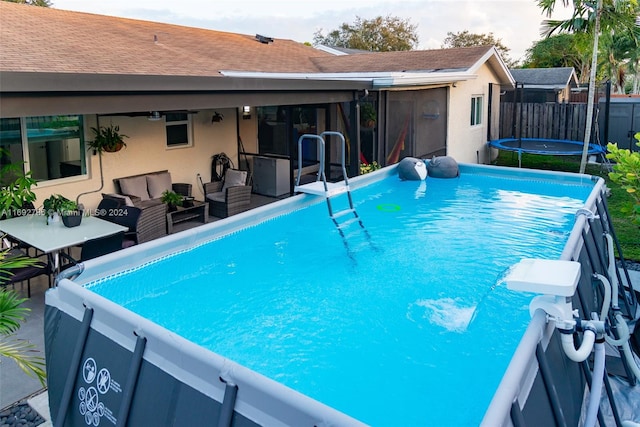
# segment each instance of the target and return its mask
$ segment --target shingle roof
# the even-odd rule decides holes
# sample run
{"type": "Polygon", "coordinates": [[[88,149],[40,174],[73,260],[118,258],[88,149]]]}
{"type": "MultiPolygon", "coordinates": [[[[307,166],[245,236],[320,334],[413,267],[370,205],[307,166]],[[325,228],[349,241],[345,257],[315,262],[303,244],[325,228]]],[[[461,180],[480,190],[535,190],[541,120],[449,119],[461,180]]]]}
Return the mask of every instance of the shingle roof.
{"type": "Polygon", "coordinates": [[[336,56],[291,40],[277,38],[271,43],[261,43],[254,36],[138,20],[75,12],[0,1],[0,72],[62,73],[92,75],[183,76],[218,77],[221,71],[272,73],[347,73],[467,70],[492,49],[488,46],[453,49],[372,53],[336,56]]]}
{"type": "Polygon", "coordinates": [[[529,85],[536,85],[547,86],[551,85],[560,86],[565,86],[571,83],[574,68],[570,67],[558,67],[556,68],[540,68],[518,69],[511,69],[510,71],[515,81],[519,83],[523,83],[529,85]]]}
{"type": "Polygon", "coordinates": [[[491,48],[488,46],[449,49],[364,53],[353,55],[348,55],[313,58],[314,62],[322,72],[356,72],[360,71],[377,72],[429,71],[460,70],[466,70],[476,64],[487,52],[491,48]]]}
{"type": "Polygon", "coordinates": [[[310,57],[332,56],[293,40],[277,39],[268,44],[261,43],[253,36],[144,21],[59,10],[0,1],[0,69],[4,71],[18,71],[79,73],[208,76],[219,75],[218,71],[224,69],[275,72],[317,72],[316,68],[310,57]]]}

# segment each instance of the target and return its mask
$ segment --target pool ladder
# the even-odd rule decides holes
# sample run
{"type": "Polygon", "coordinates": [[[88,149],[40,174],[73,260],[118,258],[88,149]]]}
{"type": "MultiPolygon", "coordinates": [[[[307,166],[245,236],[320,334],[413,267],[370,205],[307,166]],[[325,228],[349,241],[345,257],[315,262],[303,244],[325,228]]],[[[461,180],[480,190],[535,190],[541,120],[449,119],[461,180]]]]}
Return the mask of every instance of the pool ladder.
{"type": "Polygon", "coordinates": [[[351,257],[351,252],[347,242],[344,230],[352,224],[357,222],[364,233],[369,243],[371,243],[369,234],[364,225],[354,206],[347,175],[345,161],[346,144],[344,136],[340,132],[330,131],[325,131],[319,135],[311,134],[304,134],[299,137],[298,142],[298,171],[294,191],[304,193],[323,196],[325,197],[330,217],[339,232],[348,251],[351,257]],[[340,149],[341,165],[343,181],[339,182],[327,182],[325,171],[325,153],[326,137],[335,136],[339,138],[341,144],[340,149]],[[300,185],[303,167],[302,145],[305,140],[315,140],[318,144],[319,168],[317,174],[316,181],[302,185],[300,185]],[[348,208],[335,212],[331,202],[332,198],[342,194],[346,194],[348,201],[348,208]]]}

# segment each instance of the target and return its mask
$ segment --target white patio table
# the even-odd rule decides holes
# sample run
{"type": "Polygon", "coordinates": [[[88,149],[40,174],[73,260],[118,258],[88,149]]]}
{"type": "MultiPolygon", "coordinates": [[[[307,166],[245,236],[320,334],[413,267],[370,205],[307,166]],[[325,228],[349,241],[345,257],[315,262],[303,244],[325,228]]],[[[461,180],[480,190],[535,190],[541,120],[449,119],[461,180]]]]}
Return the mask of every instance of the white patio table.
{"type": "Polygon", "coordinates": [[[48,224],[45,216],[36,214],[11,218],[0,221],[0,231],[41,251],[52,257],[53,271],[58,272],[59,266],[59,251],[73,246],[80,245],[88,240],[108,236],[122,231],[126,231],[127,227],[116,224],[91,216],[84,216],[80,225],[75,227],[67,227],[60,221],[48,224]]]}

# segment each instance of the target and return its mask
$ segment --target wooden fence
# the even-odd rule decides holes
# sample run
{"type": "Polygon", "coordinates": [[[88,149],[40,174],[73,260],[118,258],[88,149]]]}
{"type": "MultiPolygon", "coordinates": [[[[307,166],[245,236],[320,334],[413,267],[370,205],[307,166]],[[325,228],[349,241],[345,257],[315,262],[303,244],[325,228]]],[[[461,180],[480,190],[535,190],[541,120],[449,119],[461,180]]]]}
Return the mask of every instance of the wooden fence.
{"type": "Polygon", "coordinates": [[[587,105],[580,103],[522,103],[502,102],[500,106],[500,138],[518,137],[529,138],[540,138],[584,141],[587,105]]]}

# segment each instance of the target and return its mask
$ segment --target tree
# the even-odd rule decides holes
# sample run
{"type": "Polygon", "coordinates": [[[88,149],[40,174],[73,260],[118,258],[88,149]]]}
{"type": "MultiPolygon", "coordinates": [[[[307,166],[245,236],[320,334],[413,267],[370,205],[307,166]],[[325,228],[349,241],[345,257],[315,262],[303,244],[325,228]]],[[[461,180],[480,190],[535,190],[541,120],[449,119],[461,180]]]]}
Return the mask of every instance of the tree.
{"type": "MultiPolygon", "coordinates": [[[[601,29],[607,32],[626,32],[635,27],[638,9],[638,0],[621,1],[617,0],[596,0],[595,4],[589,0],[561,0],[565,7],[572,6],[573,10],[571,18],[567,20],[544,20],[545,34],[549,36],[556,32],[584,32],[593,36],[593,44],[589,82],[586,125],[580,169],[580,173],[585,173],[593,116],[596,74],[599,40],[601,29]]],[[[538,0],[539,7],[550,17],[556,6],[556,0],[538,0]]]]}
{"type": "Polygon", "coordinates": [[[471,33],[467,30],[456,33],[448,32],[441,47],[444,48],[457,48],[462,47],[485,46],[491,45],[495,46],[501,57],[509,68],[515,68],[517,65],[517,61],[512,60],[509,56],[510,49],[503,44],[501,39],[497,39],[491,32],[488,34],[481,34],[471,33]]]}
{"type": "Polygon", "coordinates": [[[533,43],[532,47],[527,49],[526,56],[523,64],[523,68],[543,68],[566,67],[573,67],[576,71],[577,77],[582,84],[588,80],[589,71],[590,47],[590,38],[584,34],[567,34],[563,33],[545,38],[533,43]]]}
{"type": "Polygon", "coordinates": [[[602,70],[602,74],[611,80],[614,86],[614,91],[620,93],[638,93],[638,84],[640,57],[640,27],[637,27],[635,32],[631,33],[604,33],[601,38],[600,46],[601,44],[600,54],[602,57],[599,70],[602,70]],[[629,83],[629,88],[625,87],[626,83],[629,83]]]}
{"type": "Polygon", "coordinates": [[[410,23],[410,19],[403,19],[388,15],[385,17],[381,16],[368,20],[357,16],[353,24],[344,23],[338,28],[324,36],[321,29],[315,32],[313,41],[314,45],[324,45],[376,52],[399,51],[413,50],[418,44],[417,26],[410,23]]]}
{"type": "Polygon", "coordinates": [[[25,4],[44,7],[48,7],[52,6],[52,4],[50,0],[1,0],[4,1],[12,2],[14,3],[25,4]]]}

